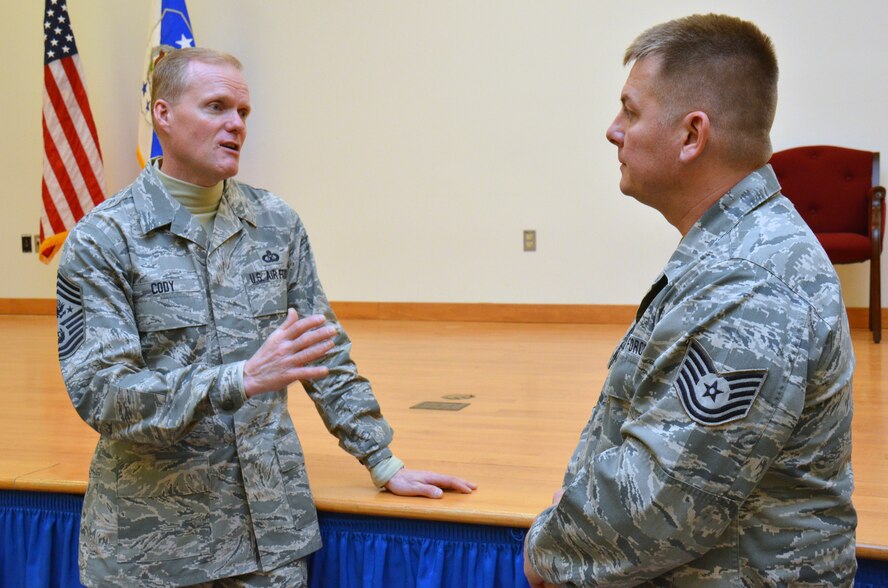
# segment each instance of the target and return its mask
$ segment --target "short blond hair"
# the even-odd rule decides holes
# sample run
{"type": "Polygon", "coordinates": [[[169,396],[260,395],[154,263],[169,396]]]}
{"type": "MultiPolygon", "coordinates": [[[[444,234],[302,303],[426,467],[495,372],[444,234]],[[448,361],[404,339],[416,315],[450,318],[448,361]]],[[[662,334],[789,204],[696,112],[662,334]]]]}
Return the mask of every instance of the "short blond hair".
{"type": "Polygon", "coordinates": [[[721,137],[725,156],[738,164],[760,166],[769,160],[772,152],[770,133],[776,111],[777,97],[778,65],[772,41],[755,24],[732,16],[713,14],[701,15],[697,14],[657,25],[640,34],[624,53],[624,64],[655,56],[660,58],[658,77],[659,97],[667,113],[677,118],[695,110],[702,110],[709,116],[712,127],[721,137]]]}
{"type": "Polygon", "coordinates": [[[153,113],[154,102],[159,98],[169,102],[175,102],[187,88],[189,83],[188,69],[189,63],[196,62],[217,65],[230,65],[241,71],[243,67],[240,61],[230,54],[217,50],[201,47],[190,47],[186,48],[171,50],[163,55],[155,64],[151,80],[151,108],[153,113]]]}

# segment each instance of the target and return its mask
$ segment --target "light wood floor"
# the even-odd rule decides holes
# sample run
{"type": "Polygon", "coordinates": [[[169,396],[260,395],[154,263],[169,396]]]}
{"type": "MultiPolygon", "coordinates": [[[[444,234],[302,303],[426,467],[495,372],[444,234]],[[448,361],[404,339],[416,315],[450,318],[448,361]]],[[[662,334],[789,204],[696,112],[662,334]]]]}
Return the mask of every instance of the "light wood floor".
{"type": "MultiPolygon", "coordinates": [[[[469,496],[448,493],[440,500],[400,498],[374,490],[363,467],[337,447],[299,386],[291,389],[290,408],[304,447],[313,491],[320,510],[524,527],[550,502],[581,429],[589,415],[606,374],[606,361],[626,327],[609,325],[570,325],[344,320],[344,324],[354,342],[354,356],[363,374],[370,378],[385,415],[396,431],[393,450],[413,468],[437,470],[461,476],[479,483],[479,491],[469,496]],[[467,408],[454,412],[410,409],[421,401],[470,403],[467,408]]],[[[98,436],[76,415],[64,390],[56,359],[54,316],[0,316],[0,488],[78,493],[85,491],[89,462],[98,436]]],[[[865,330],[853,332],[856,355],[854,436],[855,502],[859,513],[858,550],[860,556],[888,560],[888,391],[883,383],[888,375],[888,343],[874,345],[865,330]]]]}

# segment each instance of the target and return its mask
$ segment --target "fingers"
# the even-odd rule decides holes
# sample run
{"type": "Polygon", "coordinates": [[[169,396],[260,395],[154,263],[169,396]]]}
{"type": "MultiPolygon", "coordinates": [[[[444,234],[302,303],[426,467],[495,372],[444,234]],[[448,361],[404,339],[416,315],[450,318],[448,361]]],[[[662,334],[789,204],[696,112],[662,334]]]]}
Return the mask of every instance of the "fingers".
{"type": "Polygon", "coordinates": [[[282,359],[280,366],[283,371],[287,383],[293,382],[297,380],[304,381],[316,380],[327,376],[329,372],[328,367],[323,365],[307,365],[324,357],[335,345],[334,341],[330,339],[336,330],[329,326],[324,332],[313,331],[306,335],[306,339],[301,338],[287,346],[289,352],[282,359]],[[319,342],[304,348],[302,346],[313,341],[319,342]]]}
{"type": "Polygon", "coordinates": [[[332,326],[323,326],[326,322],[326,318],[322,315],[313,315],[299,320],[295,309],[289,308],[287,317],[277,331],[277,335],[282,338],[282,348],[290,356],[288,362],[295,368],[323,357],[334,345],[332,339],[336,334],[336,328],[332,326]]]}
{"type": "Polygon", "coordinates": [[[332,339],[336,334],[336,328],[332,326],[323,326],[326,322],[326,318],[322,315],[313,315],[300,319],[294,308],[288,308],[287,316],[274,335],[279,341],[281,351],[287,356],[286,363],[293,369],[299,368],[306,364],[321,358],[335,345],[332,339]]]}
{"type": "Polygon", "coordinates": [[[434,499],[440,499],[443,495],[443,490],[435,485],[429,484],[416,480],[412,480],[405,484],[404,487],[400,488],[401,491],[396,493],[403,496],[421,496],[434,499]]]}
{"type": "Polygon", "coordinates": [[[294,369],[291,373],[292,381],[309,381],[323,378],[327,376],[329,372],[328,368],[325,366],[312,366],[310,367],[302,367],[294,369]]]}
{"type": "Polygon", "coordinates": [[[292,343],[294,351],[308,350],[313,346],[321,345],[322,346],[332,347],[333,342],[331,340],[336,333],[336,329],[332,326],[326,326],[313,329],[303,333],[296,338],[292,343]]]}
{"type": "Polygon", "coordinates": [[[287,315],[282,323],[278,326],[277,331],[282,334],[293,327],[299,320],[298,314],[295,308],[289,307],[287,309],[287,315]]]}
{"type": "Polygon", "coordinates": [[[290,369],[299,369],[323,357],[333,348],[334,344],[332,340],[327,340],[292,354],[286,363],[289,365],[290,369]]]}
{"type": "Polygon", "coordinates": [[[433,485],[442,488],[450,489],[458,491],[462,493],[469,493],[478,488],[476,484],[463,479],[448,475],[440,474],[434,472],[416,471],[421,482],[433,485]]]}
{"type": "Polygon", "coordinates": [[[299,319],[298,314],[294,307],[288,307],[287,312],[287,316],[282,324],[279,328],[283,329],[294,323],[299,319]]]}
{"type": "Polygon", "coordinates": [[[295,309],[289,307],[287,317],[278,329],[284,337],[291,340],[296,339],[308,331],[318,328],[326,322],[326,316],[318,314],[299,319],[295,309]]]}
{"type": "Polygon", "coordinates": [[[457,478],[454,478],[454,485],[450,486],[455,490],[457,490],[463,493],[471,493],[478,488],[477,484],[469,481],[457,478]]]}
{"type": "Polygon", "coordinates": [[[325,326],[326,318],[322,315],[314,315],[300,319],[295,309],[288,308],[286,317],[281,324],[268,338],[244,366],[244,377],[245,391],[248,397],[264,392],[281,389],[297,380],[307,381],[326,377],[329,372],[327,367],[308,365],[324,357],[335,345],[333,338],[337,332],[335,326],[325,326]]]}
{"type": "Polygon", "coordinates": [[[476,484],[453,476],[438,474],[434,472],[410,470],[405,468],[398,472],[386,485],[387,490],[395,494],[405,496],[424,496],[430,498],[442,498],[444,489],[450,489],[465,493],[470,493],[477,488],[476,484]]]}
{"type": "Polygon", "coordinates": [[[305,333],[294,341],[286,342],[282,348],[286,354],[285,363],[291,369],[298,369],[325,356],[335,345],[333,337],[336,333],[336,329],[332,327],[325,327],[305,333]]]}
{"type": "Polygon", "coordinates": [[[414,487],[414,496],[422,496],[434,499],[440,499],[443,495],[443,490],[436,486],[428,484],[417,483],[414,487]]]}

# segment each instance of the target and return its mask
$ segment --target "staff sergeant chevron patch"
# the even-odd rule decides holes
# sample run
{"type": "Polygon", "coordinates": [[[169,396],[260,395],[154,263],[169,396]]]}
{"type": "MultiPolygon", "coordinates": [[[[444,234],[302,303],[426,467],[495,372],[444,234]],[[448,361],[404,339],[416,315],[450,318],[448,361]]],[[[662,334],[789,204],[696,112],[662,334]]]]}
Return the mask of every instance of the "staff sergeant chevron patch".
{"type": "Polygon", "coordinates": [[[81,299],[81,292],[79,287],[59,274],[57,284],[57,312],[58,334],[58,346],[59,358],[63,360],[72,356],[83,341],[85,328],[84,314],[81,299]]]}
{"type": "Polygon", "coordinates": [[[685,411],[694,421],[707,426],[720,425],[744,418],[748,413],[767,375],[767,370],[745,370],[721,373],[717,371],[713,362],[702,346],[692,338],[674,384],[685,411]]]}

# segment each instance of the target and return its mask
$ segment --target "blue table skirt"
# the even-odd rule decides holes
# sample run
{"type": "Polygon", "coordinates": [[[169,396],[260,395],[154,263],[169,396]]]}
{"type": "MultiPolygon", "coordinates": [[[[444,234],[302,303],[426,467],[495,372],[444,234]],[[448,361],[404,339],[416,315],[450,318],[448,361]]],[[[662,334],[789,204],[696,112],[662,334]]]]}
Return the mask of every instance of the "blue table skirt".
{"type": "MultiPolygon", "coordinates": [[[[528,587],[523,574],[523,541],[526,530],[500,527],[323,513],[319,516],[324,547],[309,558],[310,581],[313,588],[367,588],[372,587],[463,588],[467,586],[482,588],[528,587]]],[[[33,492],[0,491],[0,587],[33,588],[78,587],[77,545],[83,496],[33,492]]]]}
{"type": "MultiPolygon", "coordinates": [[[[495,588],[528,587],[522,569],[524,529],[325,513],[320,513],[320,524],[324,547],[309,559],[311,586],[327,588],[415,587],[422,588],[495,588]]],[[[77,546],[82,495],[0,491],[0,586],[25,588],[78,587],[77,546]]],[[[860,560],[855,587],[888,587],[888,561],[860,560]]]]}

